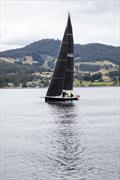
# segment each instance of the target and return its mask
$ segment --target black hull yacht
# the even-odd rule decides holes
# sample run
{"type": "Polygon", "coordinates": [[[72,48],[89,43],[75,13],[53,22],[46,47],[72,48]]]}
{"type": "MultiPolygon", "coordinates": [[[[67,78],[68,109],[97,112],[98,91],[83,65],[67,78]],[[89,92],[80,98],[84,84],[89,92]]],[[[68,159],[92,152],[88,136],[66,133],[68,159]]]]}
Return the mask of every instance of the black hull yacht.
{"type": "Polygon", "coordinates": [[[68,14],[68,18],[67,23],[64,34],[63,39],[61,43],[60,49],[58,55],[56,64],[52,77],[47,93],[45,98],[45,102],[65,102],[69,101],[69,102],[80,99],[79,98],[79,96],[74,96],[73,93],[73,83],[74,65],[74,53],[73,34],[72,27],[71,23],[70,14],[68,14]]]}

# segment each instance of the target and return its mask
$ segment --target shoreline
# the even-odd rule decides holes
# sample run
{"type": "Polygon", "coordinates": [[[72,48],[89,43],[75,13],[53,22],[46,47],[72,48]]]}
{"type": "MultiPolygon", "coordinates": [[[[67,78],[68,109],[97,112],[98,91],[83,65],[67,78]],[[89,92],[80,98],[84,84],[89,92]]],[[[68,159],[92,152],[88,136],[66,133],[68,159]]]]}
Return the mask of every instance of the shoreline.
{"type": "MultiPolygon", "coordinates": [[[[1,87],[0,89],[46,89],[49,87],[47,86],[45,87],[1,87]]],[[[120,85],[116,85],[112,86],[113,85],[109,86],[105,85],[107,86],[96,86],[92,85],[94,86],[74,86],[74,88],[97,88],[101,87],[99,88],[112,87],[120,87],[120,85]]]]}

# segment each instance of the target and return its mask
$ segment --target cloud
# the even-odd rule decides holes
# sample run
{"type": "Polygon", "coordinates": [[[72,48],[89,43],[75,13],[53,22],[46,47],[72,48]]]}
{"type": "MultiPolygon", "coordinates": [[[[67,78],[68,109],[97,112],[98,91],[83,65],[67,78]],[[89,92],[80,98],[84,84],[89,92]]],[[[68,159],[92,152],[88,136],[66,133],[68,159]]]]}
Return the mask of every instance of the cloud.
{"type": "Polygon", "coordinates": [[[1,3],[2,7],[1,8],[1,50],[12,48],[20,47],[28,44],[34,41],[45,38],[56,38],[62,39],[62,37],[66,23],[68,9],[71,13],[74,35],[75,42],[83,44],[87,43],[98,42],[102,43],[116,45],[120,45],[118,40],[119,36],[119,0],[100,0],[102,1],[96,0],[68,0],[38,1],[32,1],[26,0],[16,1],[2,0],[1,3]]]}
{"type": "Polygon", "coordinates": [[[102,14],[111,13],[111,10],[112,12],[115,8],[116,10],[116,7],[118,3],[117,1],[105,0],[107,1],[94,1],[90,0],[92,1],[88,0],[90,1],[85,1],[85,6],[86,6],[84,10],[84,13],[90,14],[94,14],[97,15],[102,14]]]}

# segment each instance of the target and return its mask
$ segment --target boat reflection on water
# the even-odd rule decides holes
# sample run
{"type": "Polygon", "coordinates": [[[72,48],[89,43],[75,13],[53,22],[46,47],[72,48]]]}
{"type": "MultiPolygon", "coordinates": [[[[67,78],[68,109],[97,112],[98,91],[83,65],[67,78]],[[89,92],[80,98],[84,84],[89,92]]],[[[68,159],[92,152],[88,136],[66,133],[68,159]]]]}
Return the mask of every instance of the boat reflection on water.
{"type": "Polygon", "coordinates": [[[82,134],[79,129],[78,126],[77,114],[75,112],[75,107],[73,103],[70,107],[66,106],[54,105],[54,108],[52,105],[52,112],[55,120],[56,126],[55,130],[54,128],[54,133],[55,141],[53,142],[53,146],[52,157],[50,154],[51,162],[51,163],[54,168],[52,173],[54,173],[54,169],[55,167],[55,175],[57,171],[58,176],[56,176],[61,178],[59,179],[77,179],[79,176],[79,178],[83,176],[83,173],[81,169],[81,164],[83,160],[82,157],[82,153],[83,153],[85,149],[82,145],[81,147],[81,138],[82,134]]]}

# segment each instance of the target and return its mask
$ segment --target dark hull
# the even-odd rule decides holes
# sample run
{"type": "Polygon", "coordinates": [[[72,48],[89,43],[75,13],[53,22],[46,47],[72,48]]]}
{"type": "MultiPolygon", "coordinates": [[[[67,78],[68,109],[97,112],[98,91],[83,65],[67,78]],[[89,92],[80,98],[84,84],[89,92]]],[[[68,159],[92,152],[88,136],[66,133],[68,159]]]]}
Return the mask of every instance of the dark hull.
{"type": "Polygon", "coordinates": [[[78,97],[63,97],[65,98],[61,97],[54,97],[46,96],[45,98],[45,102],[70,102],[76,100],[78,100],[78,97]]]}

